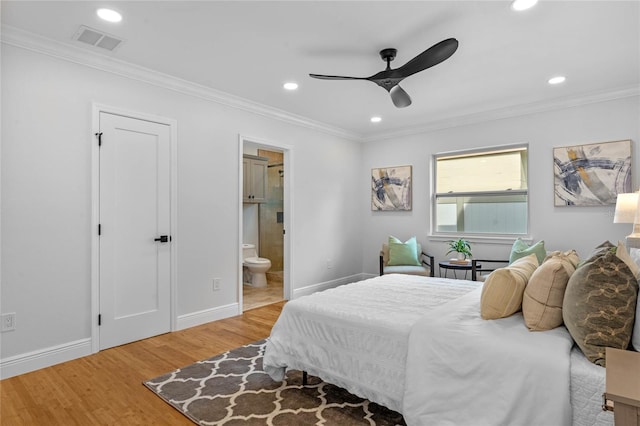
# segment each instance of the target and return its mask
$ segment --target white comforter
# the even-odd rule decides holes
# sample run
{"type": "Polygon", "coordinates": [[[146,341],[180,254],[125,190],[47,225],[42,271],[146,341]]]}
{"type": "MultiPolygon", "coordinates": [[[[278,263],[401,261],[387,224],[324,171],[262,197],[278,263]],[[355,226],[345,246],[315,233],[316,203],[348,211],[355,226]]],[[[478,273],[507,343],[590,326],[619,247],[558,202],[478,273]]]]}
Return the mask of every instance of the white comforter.
{"type": "Polygon", "coordinates": [[[407,374],[402,412],[408,425],[434,425],[477,426],[520,425],[535,426],[570,425],[572,421],[570,398],[570,353],[573,341],[564,326],[545,332],[529,332],[520,313],[504,319],[487,321],[480,318],[479,297],[482,290],[478,289],[426,314],[413,327],[409,337],[408,354],[406,362],[407,374]]]}
{"type": "Polygon", "coordinates": [[[418,277],[407,275],[391,274],[342,286],[300,298],[287,303],[272,330],[264,355],[263,368],[274,380],[282,380],[286,369],[304,370],[353,393],[397,411],[401,411],[405,379],[405,364],[409,331],[414,323],[427,312],[477,288],[481,283],[469,281],[418,277]]]}

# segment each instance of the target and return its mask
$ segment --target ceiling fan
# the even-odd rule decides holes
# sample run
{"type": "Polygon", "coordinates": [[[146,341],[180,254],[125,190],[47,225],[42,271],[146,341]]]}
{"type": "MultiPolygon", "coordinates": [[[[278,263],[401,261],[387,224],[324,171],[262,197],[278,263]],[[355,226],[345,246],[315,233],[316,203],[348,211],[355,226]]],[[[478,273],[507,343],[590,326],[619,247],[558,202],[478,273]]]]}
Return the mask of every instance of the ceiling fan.
{"type": "Polygon", "coordinates": [[[387,68],[369,77],[354,77],[313,74],[308,74],[313,78],[329,80],[367,80],[375,83],[389,92],[394,105],[399,108],[403,108],[411,105],[411,97],[398,84],[407,77],[443,62],[455,53],[458,47],[458,41],[454,38],[449,38],[438,43],[427,49],[399,68],[391,69],[390,64],[396,56],[397,50],[393,48],[384,49],[380,51],[380,55],[383,61],[387,62],[387,68]]]}

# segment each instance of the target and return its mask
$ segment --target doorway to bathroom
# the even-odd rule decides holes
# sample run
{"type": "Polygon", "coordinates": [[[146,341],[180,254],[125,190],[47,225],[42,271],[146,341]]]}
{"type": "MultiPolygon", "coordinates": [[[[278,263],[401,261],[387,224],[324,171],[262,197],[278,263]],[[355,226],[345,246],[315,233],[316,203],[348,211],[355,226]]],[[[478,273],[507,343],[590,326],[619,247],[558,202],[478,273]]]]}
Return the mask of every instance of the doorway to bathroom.
{"type": "Polygon", "coordinates": [[[242,138],[242,204],[241,243],[242,251],[239,295],[243,311],[288,299],[289,292],[288,277],[287,226],[288,178],[287,174],[289,154],[289,150],[281,146],[257,142],[253,139],[242,138]]]}

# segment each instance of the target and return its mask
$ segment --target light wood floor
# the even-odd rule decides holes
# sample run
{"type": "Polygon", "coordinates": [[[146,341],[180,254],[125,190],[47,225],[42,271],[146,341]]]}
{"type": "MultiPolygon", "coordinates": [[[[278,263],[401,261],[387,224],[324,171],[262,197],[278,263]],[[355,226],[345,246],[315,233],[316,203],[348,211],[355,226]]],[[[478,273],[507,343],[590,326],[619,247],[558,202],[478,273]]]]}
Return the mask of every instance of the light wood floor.
{"type": "Polygon", "coordinates": [[[146,388],[142,382],[173,370],[251,342],[267,337],[285,303],[282,302],[247,311],[242,315],[155,337],[102,351],[96,354],[19,376],[0,381],[0,424],[13,426],[66,425],[193,425],[190,421],[146,388]]]}
{"type": "Polygon", "coordinates": [[[257,288],[247,285],[243,285],[243,311],[278,302],[283,300],[283,277],[282,272],[267,272],[267,286],[262,288],[257,288]]]}

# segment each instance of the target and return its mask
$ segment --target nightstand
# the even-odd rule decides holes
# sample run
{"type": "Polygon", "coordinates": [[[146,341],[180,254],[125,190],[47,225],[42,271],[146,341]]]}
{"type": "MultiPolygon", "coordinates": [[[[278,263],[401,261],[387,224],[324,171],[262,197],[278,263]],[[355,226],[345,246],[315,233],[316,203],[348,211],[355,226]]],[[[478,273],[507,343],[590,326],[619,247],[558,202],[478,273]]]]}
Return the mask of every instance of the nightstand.
{"type": "Polygon", "coordinates": [[[613,402],[615,426],[640,426],[640,352],[629,351],[610,348],[606,348],[606,388],[605,399],[613,402]]]}

